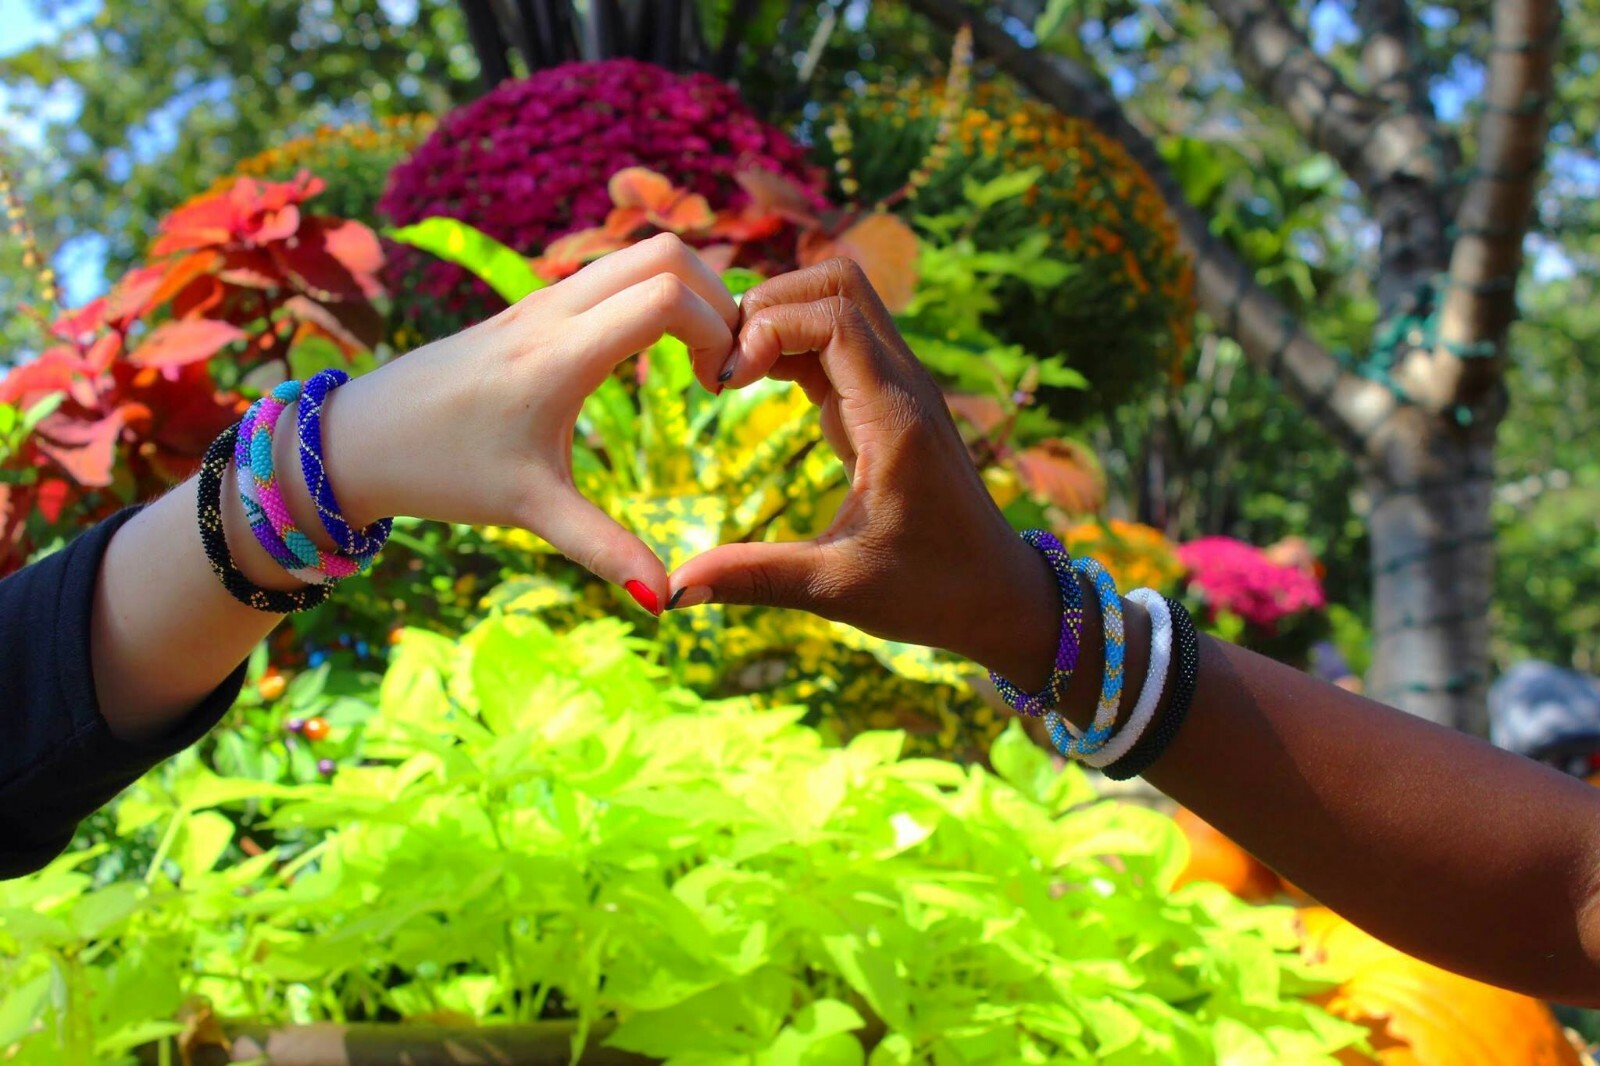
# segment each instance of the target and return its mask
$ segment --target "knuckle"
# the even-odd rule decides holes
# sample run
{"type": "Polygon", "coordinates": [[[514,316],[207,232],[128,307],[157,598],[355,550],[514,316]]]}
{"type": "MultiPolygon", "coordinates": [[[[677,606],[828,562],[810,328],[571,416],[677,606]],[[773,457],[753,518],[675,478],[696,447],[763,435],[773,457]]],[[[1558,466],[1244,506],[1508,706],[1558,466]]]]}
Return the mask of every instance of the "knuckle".
{"type": "Polygon", "coordinates": [[[688,287],[684,281],[673,273],[658,273],[649,280],[646,296],[650,309],[659,313],[671,310],[682,304],[689,292],[688,287]]]}
{"type": "Polygon", "coordinates": [[[516,325],[520,321],[536,315],[537,309],[547,298],[544,294],[549,290],[540,290],[522,297],[488,320],[485,324],[502,328],[516,325]]]}
{"type": "Polygon", "coordinates": [[[835,296],[829,298],[824,305],[829,316],[832,332],[837,339],[846,344],[853,346],[877,347],[877,338],[858,304],[847,296],[835,296]]]}
{"type": "Polygon", "coordinates": [[[853,293],[858,287],[866,282],[866,276],[859,263],[849,257],[837,256],[828,260],[823,264],[840,290],[845,293],[853,293]]]}
{"type": "Polygon", "coordinates": [[[687,244],[676,234],[669,232],[663,232],[650,237],[644,242],[649,253],[659,261],[668,263],[686,261],[690,253],[687,244]]]}
{"type": "Polygon", "coordinates": [[[609,572],[605,567],[610,554],[604,544],[593,541],[587,541],[577,552],[579,557],[575,561],[593,574],[603,574],[609,572]]]}
{"type": "Polygon", "coordinates": [[[761,606],[774,606],[786,602],[783,595],[785,582],[770,568],[758,568],[748,573],[746,593],[751,604],[761,606]]]}

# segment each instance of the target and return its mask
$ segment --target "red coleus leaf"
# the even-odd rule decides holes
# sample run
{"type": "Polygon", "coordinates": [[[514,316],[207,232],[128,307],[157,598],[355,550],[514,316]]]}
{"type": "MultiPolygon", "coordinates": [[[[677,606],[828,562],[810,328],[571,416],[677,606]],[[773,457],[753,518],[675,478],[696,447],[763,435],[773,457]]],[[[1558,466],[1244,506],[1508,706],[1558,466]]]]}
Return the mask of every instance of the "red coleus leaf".
{"type": "Polygon", "coordinates": [[[153,242],[150,253],[154,257],[210,246],[224,246],[234,239],[238,213],[226,192],[197,197],[180,206],[163,220],[160,227],[161,235],[153,242]]]}
{"type": "Polygon", "coordinates": [[[124,335],[119,332],[109,332],[104,334],[93,343],[84,354],[84,362],[87,373],[99,375],[106,373],[124,351],[124,335]]]}
{"type": "Polygon", "coordinates": [[[219,317],[215,314],[221,306],[229,291],[228,287],[214,275],[202,275],[174,296],[171,307],[173,317],[177,319],[189,319],[219,317]]]}
{"type": "Polygon", "coordinates": [[[606,237],[626,242],[640,235],[649,222],[648,214],[644,209],[635,207],[618,207],[609,212],[602,226],[593,232],[603,233],[606,237]]]}
{"type": "Polygon", "coordinates": [[[790,223],[784,215],[750,205],[741,211],[726,211],[719,213],[708,234],[713,238],[730,241],[737,244],[763,240],[776,234],[790,223]]]}
{"type": "Polygon", "coordinates": [[[40,399],[60,393],[66,393],[83,407],[93,408],[97,402],[95,391],[88,377],[89,366],[78,352],[67,346],[59,346],[45,351],[36,359],[12,368],[0,381],[0,402],[16,406],[30,407],[40,399]]]}
{"type": "Polygon", "coordinates": [[[24,561],[24,553],[20,550],[27,516],[32,507],[33,488],[0,483],[0,579],[20,568],[24,561]]]}
{"type": "Polygon", "coordinates": [[[228,284],[255,289],[271,289],[287,286],[287,281],[282,271],[269,253],[259,249],[230,249],[224,254],[217,277],[228,284]]]}
{"type": "Polygon", "coordinates": [[[1013,462],[1019,480],[1029,493],[1044,498],[1070,515],[1096,512],[1104,504],[1105,487],[1098,465],[1089,449],[1072,441],[1053,439],[1023,450],[1015,455],[1013,462]]]}
{"type": "Polygon", "coordinates": [[[353,221],[307,218],[294,240],[277,242],[267,246],[273,261],[303,292],[322,300],[345,299],[370,299],[383,293],[377,276],[383,264],[382,250],[376,235],[366,226],[353,221]]]}
{"type": "Polygon", "coordinates": [[[34,505],[46,522],[51,523],[57,522],[74,495],[72,486],[67,482],[58,478],[48,478],[38,484],[34,505]]]}
{"type": "Polygon", "coordinates": [[[194,282],[210,275],[222,264],[223,258],[219,253],[209,250],[204,250],[182,257],[170,263],[160,284],[150,298],[151,307],[158,307],[170,302],[194,282]]]}
{"type": "Polygon", "coordinates": [[[627,246],[632,242],[627,239],[611,235],[605,228],[594,228],[574,232],[551,242],[543,254],[530,262],[534,271],[547,281],[555,281],[574,273],[586,263],[627,246]]]}
{"type": "Polygon", "coordinates": [[[989,396],[953,393],[945,393],[946,404],[957,418],[965,421],[981,434],[989,433],[999,426],[1007,418],[1005,409],[998,399],[989,396]]]}
{"type": "Polygon", "coordinates": [[[761,214],[775,214],[792,222],[804,225],[816,225],[819,221],[819,206],[805,190],[784,176],[765,170],[749,170],[735,174],[735,179],[749,196],[753,207],[761,214]]]}
{"type": "Polygon", "coordinates": [[[303,171],[291,182],[260,182],[242,177],[226,189],[196,198],[179,207],[162,222],[162,234],[152,246],[152,255],[158,256],[207,247],[263,245],[286,240],[296,234],[302,222],[298,204],[324,189],[324,182],[303,171]]]}
{"type": "Polygon", "coordinates": [[[81,307],[64,313],[52,324],[51,331],[56,337],[76,344],[85,344],[106,325],[108,297],[100,297],[81,307]]]}
{"type": "Polygon", "coordinates": [[[382,317],[371,304],[363,301],[335,301],[323,303],[298,294],[284,301],[284,309],[302,323],[330,337],[349,355],[372,348],[382,339],[384,324],[382,317]]]}
{"type": "Polygon", "coordinates": [[[161,373],[137,369],[123,363],[114,370],[120,394],[126,401],[138,403],[151,413],[144,421],[130,419],[131,428],[159,451],[164,469],[175,471],[177,477],[186,476],[212,440],[242,413],[234,395],[218,393],[205,364],[194,363],[161,373]]]}
{"type": "Polygon", "coordinates": [[[37,444],[40,450],[64,470],[78,484],[87,487],[106,487],[111,484],[116,458],[116,443],[129,417],[148,417],[148,411],[139,404],[127,404],[98,419],[88,421],[58,412],[45,419],[37,429],[37,444]]]}
{"type": "Polygon", "coordinates": [[[695,249],[697,255],[706,265],[719,274],[731,268],[737,257],[739,249],[734,244],[718,244],[695,249]]]}
{"type": "Polygon", "coordinates": [[[114,328],[125,329],[135,321],[141,318],[162,301],[161,292],[168,267],[158,264],[128,270],[107,295],[103,321],[114,328]]]}
{"type": "MultiPolygon", "coordinates": [[[[631,217],[633,212],[642,212],[642,219],[658,229],[683,235],[694,234],[709,228],[714,220],[713,212],[703,196],[675,187],[668,178],[645,167],[627,167],[614,173],[608,183],[608,191],[619,212],[631,217]]],[[[607,230],[616,232],[608,218],[607,230]]],[[[637,223],[624,232],[632,232],[637,223]]]]}
{"type": "Polygon", "coordinates": [[[834,238],[814,229],[802,235],[797,251],[800,266],[811,265],[836,256],[850,258],[860,265],[887,308],[893,313],[904,311],[914,295],[917,279],[918,241],[913,231],[899,217],[879,211],[857,221],[834,238]]]}
{"type": "Polygon", "coordinates": [[[246,332],[228,323],[209,319],[191,319],[164,323],[151,332],[128,356],[128,361],[135,366],[157,368],[175,367],[207,360],[226,345],[246,338],[246,332]]]}

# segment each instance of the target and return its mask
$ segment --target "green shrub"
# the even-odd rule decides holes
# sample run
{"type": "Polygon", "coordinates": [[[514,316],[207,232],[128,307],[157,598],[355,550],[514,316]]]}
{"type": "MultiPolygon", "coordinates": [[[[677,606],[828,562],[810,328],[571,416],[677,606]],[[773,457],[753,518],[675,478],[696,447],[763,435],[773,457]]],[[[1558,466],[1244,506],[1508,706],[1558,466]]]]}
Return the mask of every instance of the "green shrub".
{"type": "Polygon", "coordinates": [[[219,1014],[268,1022],[402,1018],[452,1010],[489,1024],[561,1015],[619,1023],[608,1043],[680,1064],[1321,1061],[1355,1033],[1297,997],[1316,987],[1297,957],[1286,910],[1246,908],[1212,885],[1167,892],[1187,853],[1168,819],[1136,806],[1096,801],[1080,772],[1060,772],[1015,728],[993,750],[997,773],[900,756],[902,736],[878,731],[830,749],[789,710],[756,710],[743,700],[709,702],[669,683],[618,621],[597,622],[558,636],[531,615],[496,614],[457,641],[406,630],[363,729],[363,763],[300,785],[215,775],[191,752],[132,792],[117,811],[123,832],[153,831],[161,854],[145,877],[92,890],[80,851],[35,876],[0,886],[0,1046],[14,1063],[121,1061],[130,1047],[177,1031],[170,1020],[188,995],[207,996],[219,1014]],[[236,825],[248,815],[288,840],[250,858],[237,853],[236,825]]]}
{"type": "Polygon", "coordinates": [[[1072,420],[1092,418],[1158,384],[1165,373],[1176,371],[1192,342],[1194,303],[1192,266],[1178,244],[1176,226],[1153,182],[1120,145],[1097,132],[1091,124],[1022,98],[999,82],[986,82],[966,93],[959,73],[943,92],[923,81],[866,85],[819,118],[816,157],[836,175],[835,195],[860,202],[884,201],[914,220],[965,210],[973,189],[1017,183],[1019,194],[993,203],[970,236],[978,251],[1053,260],[1064,275],[1047,287],[1019,274],[1004,281],[995,292],[998,303],[984,321],[1003,341],[1042,356],[1064,351],[1071,366],[1092,383],[1093,391],[1046,387],[1052,412],[1072,420]]]}

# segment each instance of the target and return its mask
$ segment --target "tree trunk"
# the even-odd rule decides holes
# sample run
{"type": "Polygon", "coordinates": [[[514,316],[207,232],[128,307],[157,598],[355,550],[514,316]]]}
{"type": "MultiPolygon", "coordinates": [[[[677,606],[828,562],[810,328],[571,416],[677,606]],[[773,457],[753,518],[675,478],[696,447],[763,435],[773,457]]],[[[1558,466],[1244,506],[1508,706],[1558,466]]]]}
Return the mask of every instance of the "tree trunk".
{"type": "Polygon", "coordinates": [[[1490,515],[1493,433],[1487,426],[1466,432],[1413,406],[1396,412],[1367,455],[1373,576],[1373,664],[1368,683],[1371,697],[1436,722],[1482,736],[1487,734],[1485,665],[1488,661],[1489,612],[1493,591],[1493,529],[1490,515]]]}

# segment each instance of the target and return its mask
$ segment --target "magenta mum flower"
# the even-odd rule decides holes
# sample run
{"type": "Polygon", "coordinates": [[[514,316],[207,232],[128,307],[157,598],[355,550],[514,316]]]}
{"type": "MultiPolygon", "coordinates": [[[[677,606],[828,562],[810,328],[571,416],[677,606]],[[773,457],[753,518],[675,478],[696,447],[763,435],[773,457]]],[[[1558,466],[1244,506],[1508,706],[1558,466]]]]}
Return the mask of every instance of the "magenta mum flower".
{"type": "Polygon", "coordinates": [[[1260,549],[1242,541],[1226,537],[1206,537],[1179,546],[1178,557],[1189,571],[1189,582],[1201,592],[1211,609],[1230,611],[1251,623],[1270,630],[1282,619],[1306,611],[1319,610],[1326,606],[1324,591],[1318,579],[1298,568],[1275,563],[1260,549]]]}
{"type": "MultiPolygon", "coordinates": [[[[821,189],[820,176],[807,164],[805,150],[779,129],[761,122],[727,85],[705,75],[679,75],[632,59],[562,65],[501,85],[487,95],[444,116],[433,135],[392,172],[378,210],[389,222],[404,226],[438,214],[466,221],[520,252],[534,256],[558,236],[602,224],[612,205],[605,186],[612,173],[630,166],[644,166],[707,198],[714,208],[742,206],[746,198],[733,176],[744,169],[767,169],[813,189],[821,189]]],[[[409,293],[411,306],[400,309],[414,322],[424,322],[423,310],[457,309],[459,326],[503,307],[487,288],[458,267],[406,248],[393,249],[386,269],[393,291],[409,293]]]]}

